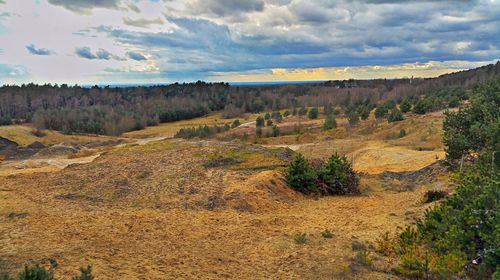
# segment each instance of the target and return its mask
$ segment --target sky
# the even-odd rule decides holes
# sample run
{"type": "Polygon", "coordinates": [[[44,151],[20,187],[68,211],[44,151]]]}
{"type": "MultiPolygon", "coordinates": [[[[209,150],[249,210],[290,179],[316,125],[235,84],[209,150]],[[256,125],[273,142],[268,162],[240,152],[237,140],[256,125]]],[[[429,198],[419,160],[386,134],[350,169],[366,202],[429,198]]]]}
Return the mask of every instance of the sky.
{"type": "Polygon", "coordinates": [[[434,0],[183,0],[0,0],[0,84],[42,83],[93,84],[121,84],[186,82],[199,80],[234,82],[295,81],[416,77],[429,77],[494,63],[500,58],[500,0],[434,0]]]}

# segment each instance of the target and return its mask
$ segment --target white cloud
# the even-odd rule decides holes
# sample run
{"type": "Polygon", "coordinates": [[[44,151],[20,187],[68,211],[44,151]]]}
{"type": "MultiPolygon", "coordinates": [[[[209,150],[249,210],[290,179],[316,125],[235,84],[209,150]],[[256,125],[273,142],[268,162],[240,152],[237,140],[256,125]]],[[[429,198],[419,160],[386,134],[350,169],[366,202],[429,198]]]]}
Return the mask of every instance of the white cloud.
{"type": "MultiPolygon", "coordinates": [[[[212,73],[247,73],[264,69],[328,69],[337,67],[373,65],[403,65],[407,63],[435,61],[489,61],[500,58],[500,2],[484,0],[451,2],[445,1],[307,0],[259,0],[243,1],[221,0],[174,0],[162,1],[140,0],[73,0],[12,1],[1,4],[0,23],[0,61],[5,65],[22,66],[25,71],[23,77],[38,82],[92,83],[97,80],[107,79],[111,81],[128,79],[161,79],[167,81],[203,79],[212,77],[212,73]],[[88,47],[91,55],[98,59],[82,59],[74,50],[88,47]]],[[[0,76],[0,82],[6,80],[4,71],[0,76]]]]}

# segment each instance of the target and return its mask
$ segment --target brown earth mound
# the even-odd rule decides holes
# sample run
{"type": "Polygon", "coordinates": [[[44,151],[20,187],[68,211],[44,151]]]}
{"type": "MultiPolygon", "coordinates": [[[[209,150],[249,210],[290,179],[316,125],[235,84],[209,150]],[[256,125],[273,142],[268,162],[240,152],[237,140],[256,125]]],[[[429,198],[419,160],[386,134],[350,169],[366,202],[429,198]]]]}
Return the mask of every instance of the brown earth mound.
{"type": "Polygon", "coordinates": [[[46,147],[44,144],[38,141],[36,141],[27,146],[28,149],[42,149],[46,147]]]}
{"type": "Polygon", "coordinates": [[[278,209],[284,205],[291,204],[303,198],[303,197],[300,193],[296,192],[288,187],[283,176],[279,171],[270,170],[268,171],[264,171],[251,176],[247,179],[242,181],[229,181],[229,187],[224,190],[223,198],[228,206],[237,210],[246,212],[263,211],[278,209]]]}
{"type": "Polygon", "coordinates": [[[36,158],[51,157],[64,156],[68,156],[68,155],[77,153],[79,151],[75,147],[67,145],[61,144],[57,144],[41,150],[33,156],[36,158]]]}

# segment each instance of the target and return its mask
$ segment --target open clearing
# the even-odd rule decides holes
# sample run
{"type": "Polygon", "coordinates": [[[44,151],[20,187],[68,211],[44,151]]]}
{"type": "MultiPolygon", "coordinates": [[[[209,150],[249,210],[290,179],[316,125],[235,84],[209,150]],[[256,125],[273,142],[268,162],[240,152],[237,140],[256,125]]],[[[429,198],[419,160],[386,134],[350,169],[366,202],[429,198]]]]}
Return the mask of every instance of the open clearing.
{"type": "MultiPolygon", "coordinates": [[[[419,170],[434,163],[444,155],[441,139],[442,113],[422,116],[412,116],[401,122],[389,124],[370,119],[351,129],[339,122],[339,128],[325,132],[314,128],[321,126],[322,120],[303,121],[312,128],[309,133],[268,138],[235,142],[223,142],[216,140],[195,140],[167,139],[180,128],[212,123],[225,123],[216,116],[167,124],[125,134],[125,144],[95,148],[95,154],[78,156],[58,156],[63,165],[36,166],[37,159],[30,159],[35,166],[20,168],[12,168],[18,162],[4,161],[0,167],[0,258],[10,269],[18,269],[28,262],[48,263],[49,258],[57,260],[56,274],[68,280],[80,266],[92,264],[98,279],[343,279],[397,279],[386,263],[373,253],[374,263],[371,268],[353,265],[353,258],[360,243],[371,246],[382,233],[413,223],[430,205],[421,202],[424,192],[433,188],[452,189],[447,173],[426,173],[419,170]],[[289,147],[311,158],[324,159],[335,151],[354,159],[355,170],[365,173],[361,177],[362,196],[312,198],[296,193],[287,187],[282,176],[283,167],[293,156],[289,150],[277,147],[289,147]],[[399,179],[386,171],[398,172],[406,171],[415,172],[407,179],[399,179]],[[306,243],[300,246],[293,241],[296,233],[306,233],[306,243]],[[330,229],[334,235],[332,239],[323,238],[319,232],[330,229]],[[400,129],[407,130],[407,137],[397,138],[400,129]]],[[[30,128],[0,127],[0,136],[21,141],[14,132],[6,136],[5,131],[24,131],[30,128]]],[[[292,126],[297,120],[290,116],[279,127],[292,126]]],[[[253,124],[229,131],[253,131],[253,124]]],[[[77,138],[81,145],[94,140],[77,138]]],[[[43,143],[54,143],[49,133],[43,143]]],[[[49,157],[39,161],[57,160],[49,157]]],[[[254,121],[251,117],[241,123],[254,121]]],[[[25,146],[31,140],[22,140],[25,146]]]]}

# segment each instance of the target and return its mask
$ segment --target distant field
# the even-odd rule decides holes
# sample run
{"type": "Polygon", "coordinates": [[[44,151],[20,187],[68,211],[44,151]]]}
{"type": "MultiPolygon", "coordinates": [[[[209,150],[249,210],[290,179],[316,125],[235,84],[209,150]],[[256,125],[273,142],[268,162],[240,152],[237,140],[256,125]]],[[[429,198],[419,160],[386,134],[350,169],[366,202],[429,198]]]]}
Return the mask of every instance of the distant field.
{"type": "Polygon", "coordinates": [[[21,146],[26,146],[33,143],[37,141],[42,143],[46,145],[51,145],[61,143],[75,144],[92,142],[97,141],[104,141],[108,140],[113,139],[113,137],[103,136],[96,136],[74,135],[66,135],[56,131],[46,130],[44,131],[46,135],[42,137],[37,137],[31,132],[35,129],[28,125],[10,125],[8,126],[0,126],[0,136],[8,139],[17,143],[21,146]]]}
{"type": "Polygon", "coordinates": [[[226,119],[221,116],[219,112],[208,116],[192,119],[166,123],[163,123],[157,126],[146,127],[145,129],[124,133],[122,136],[125,137],[135,138],[156,137],[156,136],[173,137],[180,129],[185,128],[197,127],[201,125],[209,125],[207,126],[217,125],[221,126],[227,124],[231,124],[234,120],[239,119],[241,123],[249,122],[254,121],[257,115],[247,114],[245,116],[238,118],[232,118],[226,119]]]}

